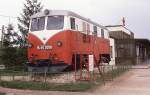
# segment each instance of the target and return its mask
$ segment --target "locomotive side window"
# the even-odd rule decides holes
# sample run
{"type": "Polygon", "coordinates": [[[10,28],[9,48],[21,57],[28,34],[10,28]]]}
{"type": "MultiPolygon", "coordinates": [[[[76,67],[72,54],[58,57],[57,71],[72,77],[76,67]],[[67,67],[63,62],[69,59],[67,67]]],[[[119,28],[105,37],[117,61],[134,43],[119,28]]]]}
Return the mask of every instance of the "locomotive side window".
{"type": "Polygon", "coordinates": [[[97,26],[93,26],[94,31],[94,35],[97,36],[97,26]]]}
{"type": "Polygon", "coordinates": [[[71,29],[75,30],[75,18],[70,18],[71,29]]]}
{"type": "Polygon", "coordinates": [[[31,22],[31,29],[29,30],[34,31],[39,31],[44,30],[45,24],[45,17],[42,17],[38,18],[33,18],[31,22]]]}
{"type": "Polygon", "coordinates": [[[87,22],[82,22],[83,33],[88,34],[90,34],[90,24],[86,23],[87,22]]]}
{"type": "Polygon", "coordinates": [[[82,22],[83,33],[86,33],[86,23],[84,22],[82,22]]]}
{"type": "Polygon", "coordinates": [[[104,38],[104,29],[101,29],[101,37],[104,38]]]}
{"type": "Polygon", "coordinates": [[[50,16],[48,17],[47,26],[47,30],[54,30],[63,29],[64,25],[64,16],[50,16]]]}
{"type": "Polygon", "coordinates": [[[87,33],[89,36],[90,32],[90,26],[91,25],[87,24],[87,33]]]}

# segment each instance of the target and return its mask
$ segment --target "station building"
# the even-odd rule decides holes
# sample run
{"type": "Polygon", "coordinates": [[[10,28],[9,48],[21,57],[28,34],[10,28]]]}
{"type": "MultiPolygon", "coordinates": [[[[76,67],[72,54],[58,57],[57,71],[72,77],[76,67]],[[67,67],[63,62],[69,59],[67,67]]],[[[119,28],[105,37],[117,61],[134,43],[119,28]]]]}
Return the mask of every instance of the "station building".
{"type": "Polygon", "coordinates": [[[125,65],[130,64],[134,65],[143,63],[149,59],[150,59],[150,40],[146,39],[136,38],[134,38],[134,33],[130,30],[125,27],[126,26],[120,25],[114,25],[110,26],[106,26],[109,31],[110,41],[110,48],[111,56],[111,60],[110,64],[115,65],[125,65]]]}
{"type": "Polygon", "coordinates": [[[136,37],[135,41],[136,51],[136,64],[138,64],[143,63],[143,62],[148,60],[149,58],[150,60],[150,40],[146,39],[139,38],[137,39],[136,37]]]}
{"type": "Polygon", "coordinates": [[[135,64],[136,55],[135,54],[135,46],[134,33],[122,25],[114,25],[110,26],[106,26],[109,31],[110,39],[110,48],[111,56],[111,60],[110,64],[121,65],[131,64],[135,64]]]}

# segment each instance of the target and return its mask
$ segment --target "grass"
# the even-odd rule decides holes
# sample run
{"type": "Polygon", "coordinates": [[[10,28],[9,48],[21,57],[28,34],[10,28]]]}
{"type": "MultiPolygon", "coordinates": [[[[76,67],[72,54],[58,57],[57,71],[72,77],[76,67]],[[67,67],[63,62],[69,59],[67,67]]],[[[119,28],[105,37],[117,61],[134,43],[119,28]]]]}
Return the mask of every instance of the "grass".
{"type": "Polygon", "coordinates": [[[29,81],[31,82],[23,81],[2,81],[1,80],[0,85],[7,88],[23,89],[35,90],[39,90],[54,91],[70,91],[74,92],[79,91],[83,92],[81,91],[86,91],[92,88],[94,85],[93,83],[85,82],[69,83],[64,84],[48,83],[37,82],[29,81]]]}
{"type": "Polygon", "coordinates": [[[0,91],[0,95],[5,95],[5,93],[1,93],[0,91]]]}
{"type": "Polygon", "coordinates": [[[30,73],[27,72],[19,71],[10,70],[4,69],[6,70],[0,70],[0,75],[3,76],[25,76],[30,73]]]}

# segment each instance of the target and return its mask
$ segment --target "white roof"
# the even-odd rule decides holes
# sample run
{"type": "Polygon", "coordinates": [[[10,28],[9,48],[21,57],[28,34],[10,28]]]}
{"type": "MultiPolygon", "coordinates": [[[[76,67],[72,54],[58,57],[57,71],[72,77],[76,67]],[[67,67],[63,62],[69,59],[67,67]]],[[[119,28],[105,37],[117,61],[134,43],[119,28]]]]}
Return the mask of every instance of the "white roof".
{"type": "Polygon", "coordinates": [[[39,17],[48,16],[58,15],[71,16],[76,17],[80,19],[84,20],[95,25],[107,30],[107,28],[106,27],[96,23],[92,21],[77,14],[73,12],[65,10],[49,10],[49,14],[47,15],[45,15],[44,11],[37,13],[32,16],[31,17],[31,18],[35,18],[39,17]]]}
{"type": "Polygon", "coordinates": [[[109,31],[121,31],[127,33],[129,35],[133,34],[132,33],[130,30],[125,27],[121,25],[115,25],[113,26],[106,26],[109,31]]]}

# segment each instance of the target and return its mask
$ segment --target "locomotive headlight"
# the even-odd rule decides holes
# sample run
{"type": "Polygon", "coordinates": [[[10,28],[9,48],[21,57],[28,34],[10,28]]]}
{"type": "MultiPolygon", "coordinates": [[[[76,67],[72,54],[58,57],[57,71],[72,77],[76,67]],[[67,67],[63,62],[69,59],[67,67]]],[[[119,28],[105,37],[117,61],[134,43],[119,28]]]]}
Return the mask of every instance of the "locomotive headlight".
{"type": "Polygon", "coordinates": [[[47,9],[45,9],[44,12],[45,15],[49,15],[50,11],[47,9]]]}
{"type": "Polygon", "coordinates": [[[61,41],[57,41],[56,43],[58,47],[61,47],[62,46],[62,42],[61,41]]]}

